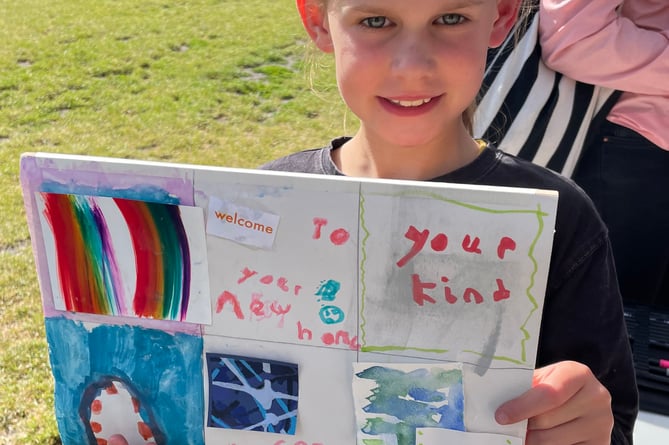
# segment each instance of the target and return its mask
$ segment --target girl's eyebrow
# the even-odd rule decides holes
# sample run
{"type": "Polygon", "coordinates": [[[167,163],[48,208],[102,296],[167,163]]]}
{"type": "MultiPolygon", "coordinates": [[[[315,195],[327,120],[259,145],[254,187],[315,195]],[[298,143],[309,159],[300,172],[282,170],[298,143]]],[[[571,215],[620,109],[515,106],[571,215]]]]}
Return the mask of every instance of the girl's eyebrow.
{"type": "Polygon", "coordinates": [[[453,1],[449,1],[447,5],[445,5],[446,7],[451,8],[458,9],[467,7],[480,5],[487,2],[489,0],[455,0],[453,1]]]}
{"type": "MultiPolygon", "coordinates": [[[[444,3],[443,7],[449,9],[459,9],[474,6],[480,5],[490,0],[453,0],[445,2],[444,3]]],[[[382,12],[386,9],[384,4],[381,2],[375,3],[373,2],[360,5],[352,5],[347,8],[352,11],[361,12],[373,12],[377,13],[382,12]]]]}

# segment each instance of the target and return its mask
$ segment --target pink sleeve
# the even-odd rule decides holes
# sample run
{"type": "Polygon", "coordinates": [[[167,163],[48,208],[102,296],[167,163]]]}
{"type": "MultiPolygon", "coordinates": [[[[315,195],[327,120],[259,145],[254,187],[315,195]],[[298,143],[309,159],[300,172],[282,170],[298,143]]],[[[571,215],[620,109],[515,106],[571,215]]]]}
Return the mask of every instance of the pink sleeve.
{"type": "Polygon", "coordinates": [[[543,59],[548,66],[577,80],[607,87],[642,94],[669,95],[669,28],[666,24],[669,20],[669,9],[664,9],[662,28],[641,28],[629,19],[618,14],[618,8],[623,0],[540,0],[540,37],[543,59]]]}

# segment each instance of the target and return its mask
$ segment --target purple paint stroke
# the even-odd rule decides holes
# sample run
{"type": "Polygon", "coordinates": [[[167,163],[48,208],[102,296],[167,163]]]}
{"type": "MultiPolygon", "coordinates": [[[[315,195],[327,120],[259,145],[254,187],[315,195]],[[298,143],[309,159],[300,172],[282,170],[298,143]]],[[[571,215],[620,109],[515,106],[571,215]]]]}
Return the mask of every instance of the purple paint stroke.
{"type": "Polygon", "coordinates": [[[33,255],[35,259],[37,274],[42,296],[43,312],[47,317],[60,312],[55,310],[54,296],[51,284],[47,259],[44,253],[46,251],[44,237],[42,233],[36,194],[42,181],[41,171],[33,154],[23,154],[20,160],[20,179],[24,200],[24,205],[29,229],[33,255]]]}
{"type": "Polygon", "coordinates": [[[113,305],[113,314],[118,315],[127,314],[125,303],[125,296],[123,290],[123,286],[121,278],[121,274],[116,257],[115,251],[111,241],[111,235],[103,213],[94,197],[89,197],[89,201],[93,212],[93,217],[101,239],[103,255],[106,260],[105,262],[109,269],[108,273],[113,287],[113,291],[109,297],[112,301],[113,305]]]}
{"type": "Polygon", "coordinates": [[[187,234],[181,218],[181,213],[178,206],[173,214],[175,232],[179,242],[182,257],[181,262],[183,282],[182,283],[182,296],[180,320],[185,322],[189,304],[191,287],[191,259],[189,243],[187,234]]]}

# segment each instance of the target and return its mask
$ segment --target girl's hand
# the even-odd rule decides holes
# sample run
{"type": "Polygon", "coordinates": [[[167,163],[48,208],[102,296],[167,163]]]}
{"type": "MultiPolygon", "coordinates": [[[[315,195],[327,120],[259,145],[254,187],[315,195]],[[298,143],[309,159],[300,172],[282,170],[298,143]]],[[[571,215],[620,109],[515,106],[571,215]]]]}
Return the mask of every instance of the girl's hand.
{"type": "Polygon", "coordinates": [[[499,424],[505,425],[528,419],[528,428],[525,445],[566,445],[570,444],[589,445],[610,445],[614,420],[611,407],[611,397],[608,391],[597,379],[588,367],[580,363],[571,361],[564,361],[534,370],[532,388],[517,398],[503,404],[496,412],[496,419],[499,424]]]}

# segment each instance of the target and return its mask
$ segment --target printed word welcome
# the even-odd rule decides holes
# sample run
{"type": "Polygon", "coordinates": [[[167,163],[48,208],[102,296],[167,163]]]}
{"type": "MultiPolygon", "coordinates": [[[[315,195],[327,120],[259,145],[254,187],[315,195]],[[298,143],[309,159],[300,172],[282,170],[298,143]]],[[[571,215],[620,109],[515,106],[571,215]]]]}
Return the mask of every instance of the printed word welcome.
{"type": "Polygon", "coordinates": [[[216,218],[224,222],[237,225],[242,227],[269,234],[273,233],[273,227],[244,218],[238,216],[238,213],[236,212],[232,215],[225,213],[214,211],[216,218]]]}

